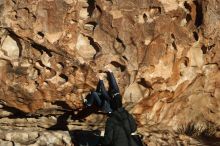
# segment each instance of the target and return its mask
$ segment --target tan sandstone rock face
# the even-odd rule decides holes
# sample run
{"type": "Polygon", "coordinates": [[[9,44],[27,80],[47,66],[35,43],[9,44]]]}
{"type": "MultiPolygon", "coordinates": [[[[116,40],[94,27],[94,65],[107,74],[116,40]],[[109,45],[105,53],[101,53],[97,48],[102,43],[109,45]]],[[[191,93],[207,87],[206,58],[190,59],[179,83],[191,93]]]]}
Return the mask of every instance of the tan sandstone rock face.
{"type": "MultiPolygon", "coordinates": [[[[166,143],[160,141],[168,129],[181,134],[196,135],[211,135],[219,138],[220,120],[220,49],[219,34],[220,4],[219,0],[201,1],[185,0],[125,0],[95,0],[6,0],[0,2],[0,80],[0,117],[5,118],[0,120],[0,125],[8,127],[19,127],[19,125],[4,121],[16,120],[17,116],[24,119],[28,118],[47,117],[53,116],[55,120],[64,113],[69,112],[73,114],[83,109],[83,100],[90,91],[95,89],[98,81],[97,75],[105,71],[109,68],[113,70],[123,96],[123,102],[127,109],[136,116],[139,127],[139,131],[144,135],[145,143],[152,145],[177,145],[181,144],[188,145],[198,145],[192,139],[180,135],[176,141],[174,133],[168,133],[166,143]],[[162,127],[161,135],[156,135],[154,128],[148,128],[150,124],[154,127],[162,127]]],[[[85,129],[90,130],[87,124],[103,124],[105,118],[95,114],[84,119],[82,124],[85,129]]],[[[38,132],[38,140],[33,143],[44,144],[48,140],[42,140],[44,136],[51,137],[51,133],[38,132]]],[[[12,144],[12,140],[22,144],[29,140],[24,137],[24,141],[0,137],[0,143],[12,144]]],[[[62,140],[62,136],[56,136],[59,138],[50,143],[61,145],[70,145],[70,139],[62,140]]],[[[35,126],[44,121],[43,130],[55,124],[54,120],[44,119],[40,122],[36,122],[35,126]]],[[[73,121],[72,127],[78,124],[73,121]]],[[[5,133],[13,137],[9,131],[5,133]]],[[[30,122],[31,128],[35,125],[30,122]]],[[[66,123],[70,125],[71,121],[66,123]]]]}

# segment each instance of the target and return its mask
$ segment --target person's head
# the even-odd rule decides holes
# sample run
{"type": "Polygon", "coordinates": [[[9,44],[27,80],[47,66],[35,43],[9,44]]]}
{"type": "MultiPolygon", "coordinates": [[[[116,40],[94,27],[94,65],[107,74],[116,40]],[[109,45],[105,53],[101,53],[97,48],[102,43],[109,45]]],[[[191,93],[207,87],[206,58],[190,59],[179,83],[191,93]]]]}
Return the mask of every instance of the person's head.
{"type": "Polygon", "coordinates": [[[119,94],[113,98],[111,102],[111,107],[113,111],[114,111],[122,107],[122,98],[120,94],[119,94]]]}

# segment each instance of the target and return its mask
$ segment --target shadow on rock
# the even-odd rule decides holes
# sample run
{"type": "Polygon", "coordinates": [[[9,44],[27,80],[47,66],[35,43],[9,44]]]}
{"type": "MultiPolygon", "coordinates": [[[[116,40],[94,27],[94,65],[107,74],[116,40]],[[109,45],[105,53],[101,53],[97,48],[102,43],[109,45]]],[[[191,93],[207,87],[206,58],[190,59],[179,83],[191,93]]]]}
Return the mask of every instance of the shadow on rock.
{"type": "Polygon", "coordinates": [[[71,115],[73,121],[74,120],[81,120],[85,118],[93,113],[97,113],[98,109],[94,106],[86,108],[85,108],[79,111],[69,111],[63,112],[65,113],[57,118],[57,123],[46,130],[68,130],[67,124],[68,126],[68,121],[67,121],[70,115],[71,115]]]}
{"type": "Polygon", "coordinates": [[[67,111],[62,115],[57,118],[57,123],[46,130],[60,130],[69,131],[69,134],[70,134],[72,142],[74,145],[75,146],[98,146],[98,144],[100,137],[100,131],[96,130],[92,131],[82,130],[78,130],[70,131],[69,130],[67,124],[68,126],[68,120],[71,115],[72,120],[81,120],[94,113],[98,114],[98,108],[97,108],[94,106],[90,107],[88,107],[78,111],[67,111]]]}
{"type": "Polygon", "coordinates": [[[74,144],[74,146],[98,146],[99,141],[100,139],[100,135],[99,137],[100,132],[98,131],[94,131],[78,130],[73,130],[75,131],[71,131],[70,133],[72,140],[72,141],[74,144]]]}
{"type": "Polygon", "coordinates": [[[65,112],[65,113],[57,118],[57,123],[46,130],[63,130],[68,131],[68,126],[67,128],[68,122],[69,121],[67,121],[71,113],[69,112],[65,112]]]}

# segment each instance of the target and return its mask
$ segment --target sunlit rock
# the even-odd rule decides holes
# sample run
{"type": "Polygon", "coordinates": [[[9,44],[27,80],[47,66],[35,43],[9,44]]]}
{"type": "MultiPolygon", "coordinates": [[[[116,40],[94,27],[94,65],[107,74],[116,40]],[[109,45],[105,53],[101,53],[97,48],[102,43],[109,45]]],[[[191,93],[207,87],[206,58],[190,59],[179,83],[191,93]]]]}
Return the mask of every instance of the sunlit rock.
{"type": "Polygon", "coordinates": [[[143,97],[144,91],[145,90],[144,87],[143,87],[140,85],[136,83],[132,84],[126,88],[123,96],[123,99],[128,102],[138,102],[140,99],[140,97],[143,97]]]}
{"type": "Polygon", "coordinates": [[[47,36],[45,36],[47,40],[51,43],[53,43],[59,40],[59,39],[62,35],[62,32],[59,32],[55,33],[49,33],[45,35],[47,36]]]}
{"type": "Polygon", "coordinates": [[[76,1],[74,0],[63,0],[68,4],[71,4],[76,1]]]}
{"type": "Polygon", "coordinates": [[[50,56],[46,53],[45,53],[41,56],[41,60],[43,64],[44,65],[48,67],[52,66],[51,65],[50,60],[50,56]]]}
{"type": "Polygon", "coordinates": [[[178,7],[178,2],[171,0],[159,0],[163,5],[166,12],[173,11],[171,10],[176,10],[178,7]]]}
{"type": "Polygon", "coordinates": [[[191,47],[187,55],[190,59],[190,66],[194,66],[194,67],[196,66],[201,67],[203,64],[204,63],[202,50],[201,49],[201,45],[197,43],[195,43],[194,45],[193,43],[192,49],[191,47]]]}
{"type": "Polygon", "coordinates": [[[20,54],[20,50],[18,46],[18,44],[12,37],[8,36],[3,40],[2,45],[2,47],[1,47],[3,51],[5,51],[6,54],[5,55],[13,59],[14,59],[18,58],[20,54]]]}
{"type": "Polygon", "coordinates": [[[95,54],[96,52],[94,48],[90,45],[89,40],[89,39],[81,34],[79,34],[76,45],[77,52],[84,58],[88,59],[92,59],[92,58],[95,54]]]}
{"type": "Polygon", "coordinates": [[[169,145],[173,146],[184,145],[213,145],[215,139],[219,137],[220,114],[219,110],[220,102],[220,75],[219,68],[220,64],[219,21],[220,16],[219,12],[220,4],[215,0],[206,1],[160,0],[156,1],[144,0],[119,0],[115,1],[105,0],[41,0],[37,1],[31,0],[18,1],[14,0],[5,0],[4,2],[0,1],[0,34],[1,38],[0,55],[0,110],[1,114],[0,123],[0,145],[29,145],[72,145],[71,137],[74,137],[71,130],[90,130],[99,129],[104,130],[104,126],[107,116],[98,111],[89,115],[84,115],[84,102],[86,97],[91,91],[95,91],[98,80],[100,74],[104,76],[104,81],[107,89],[108,87],[105,71],[109,69],[113,71],[119,86],[125,108],[134,115],[138,125],[138,132],[142,134],[146,145],[169,145]],[[211,142],[206,139],[207,135],[212,138],[211,142]],[[67,133],[67,126],[71,132],[67,133]],[[47,128],[54,129],[49,132],[47,128]]]}
{"type": "Polygon", "coordinates": [[[83,8],[85,9],[81,9],[79,13],[79,15],[81,19],[87,19],[89,17],[88,14],[87,9],[83,8]]]}

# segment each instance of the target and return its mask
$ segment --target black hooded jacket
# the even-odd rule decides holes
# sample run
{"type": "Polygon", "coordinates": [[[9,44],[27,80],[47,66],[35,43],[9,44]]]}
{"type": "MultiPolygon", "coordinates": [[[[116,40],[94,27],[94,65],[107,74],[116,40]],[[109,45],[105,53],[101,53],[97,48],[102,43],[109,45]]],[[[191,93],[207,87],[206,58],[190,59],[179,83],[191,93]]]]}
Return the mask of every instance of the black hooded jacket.
{"type": "Polygon", "coordinates": [[[101,144],[107,146],[138,146],[137,143],[136,145],[132,139],[130,139],[130,137],[131,133],[136,131],[137,127],[134,119],[131,114],[128,113],[124,108],[120,108],[112,113],[111,117],[107,119],[105,130],[105,134],[103,139],[101,140],[101,144]]]}

